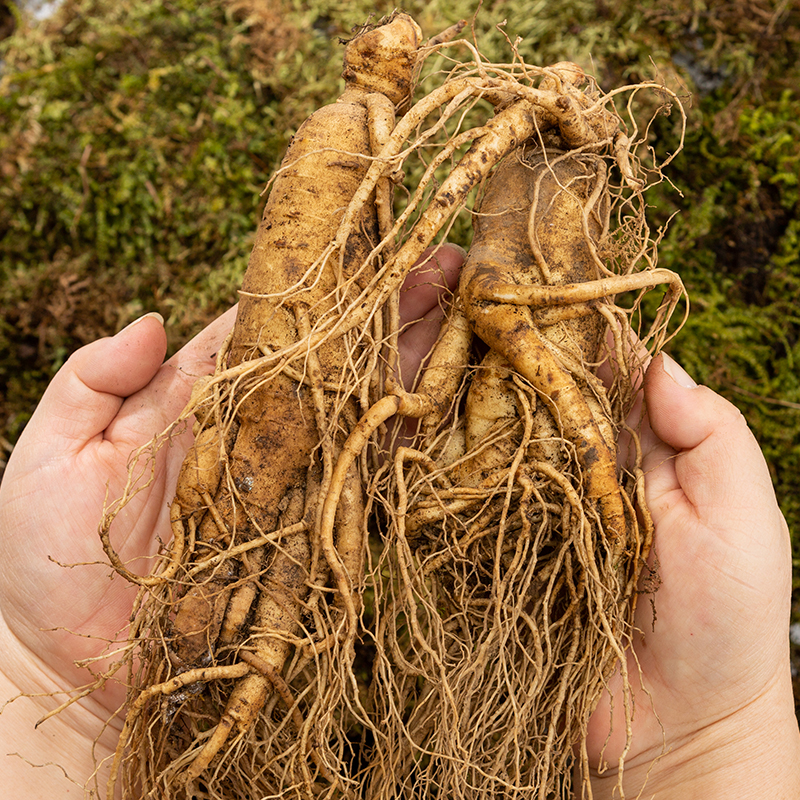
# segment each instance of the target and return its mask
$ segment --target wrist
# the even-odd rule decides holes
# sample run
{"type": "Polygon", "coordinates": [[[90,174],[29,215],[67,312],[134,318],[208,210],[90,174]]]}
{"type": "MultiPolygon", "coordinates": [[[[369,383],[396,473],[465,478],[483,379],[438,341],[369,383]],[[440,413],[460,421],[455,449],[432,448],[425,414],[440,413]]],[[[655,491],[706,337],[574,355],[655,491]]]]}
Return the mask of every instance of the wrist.
{"type": "MultiPolygon", "coordinates": [[[[47,666],[27,651],[13,635],[0,616],[0,773],[3,787],[8,796],[26,800],[49,800],[55,797],[82,797],[85,789],[93,788],[96,765],[113,752],[119,731],[108,725],[102,706],[91,698],[86,698],[73,704],[37,727],[37,723],[66,699],[65,688],[47,666]]],[[[102,787],[104,780],[98,772],[97,779],[102,787]]]]}
{"type": "MultiPolygon", "coordinates": [[[[735,713],[691,734],[672,737],[667,730],[664,746],[632,756],[626,761],[622,782],[626,797],[657,797],[661,800],[684,800],[688,798],[754,800],[768,797],[772,800],[796,800],[800,795],[800,732],[794,710],[791,684],[787,674],[768,692],[735,713]]],[[[601,776],[593,772],[591,779],[594,800],[620,798],[617,771],[610,769],[601,776]]]]}

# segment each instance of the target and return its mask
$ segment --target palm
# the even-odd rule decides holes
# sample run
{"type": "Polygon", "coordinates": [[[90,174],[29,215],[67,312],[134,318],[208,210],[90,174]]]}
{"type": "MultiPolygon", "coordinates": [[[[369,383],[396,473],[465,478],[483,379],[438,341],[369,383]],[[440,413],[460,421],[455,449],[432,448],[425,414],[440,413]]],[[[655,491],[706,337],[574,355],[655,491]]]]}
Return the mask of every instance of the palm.
{"type": "MultiPolygon", "coordinates": [[[[0,584],[5,620],[15,635],[70,687],[88,678],[73,662],[100,656],[125,630],[137,587],[111,573],[96,532],[105,502],[119,497],[125,485],[129,455],[175,418],[187,400],[194,378],[212,369],[211,356],[230,321],[229,317],[156,371],[155,377],[123,401],[106,392],[107,412],[113,415],[110,424],[97,417],[98,430],[89,436],[78,411],[72,419],[53,420],[55,425],[32,429],[20,440],[13,473],[4,481],[1,516],[4,528],[24,530],[24,536],[5,535],[0,541],[4,563],[14,565],[13,570],[4,570],[0,584]]],[[[159,541],[169,540],[168,500],[190,441],[185,432],[157,454],[153,482],[133,500],[112,526],[112,539],[123,559],[155,553],[159,541]]],[[[156,322],[141,322],[147,356],[159,362],[163,355],[163,334],[156,322]]],[[[103,694],[103,703],[116,710],[124,697],[121,684],[103,694]]],[[[146,572],[148,566],[140,560],[132,566],[146,572]]],[[[50,399],[46,396],[42,403],[45,410],[50,399]]]]}
{"type": "MultiPolygon", "coordinates": [[[[636,700],[628,764],[647,763],[660,754],[666,742],[670,748],[734,713],[765,692],[774,678],[775,664],[782,664],[789,580],[788,536],[757,445],[732,407],[722,408],[710,434],[701,429],[713,421],[700,421],[700,431],[686,431],[675,418],[683,409],[668,409],[657,395],[648,396],[654,428],[666,438],[674,438],[675,450],[648,431],[644,437],[647,498],[655,526],[655,544],[661,585],[654,597],[656,620],[645,596],[637,607],[634,650],[627,662],[636,700]],[[753,509],[762,509],[761,530],[753,530],[753,509]],[[741,470],[741,464],[752,462],[761,468],[741,470]]],[[[613,769],[625,743],[620,679],[614,677],[614,724],[609,738],[609,703],[606,697],[592,720],[589,733],[590,761],[599,763],[601,754],[613,769]]]]}

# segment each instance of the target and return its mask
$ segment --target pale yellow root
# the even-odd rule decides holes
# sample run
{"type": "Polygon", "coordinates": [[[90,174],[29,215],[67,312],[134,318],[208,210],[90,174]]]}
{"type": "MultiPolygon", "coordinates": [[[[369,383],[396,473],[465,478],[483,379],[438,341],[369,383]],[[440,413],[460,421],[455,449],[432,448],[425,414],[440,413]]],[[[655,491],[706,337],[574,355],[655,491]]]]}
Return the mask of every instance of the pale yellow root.
{"type": "MultiPolygon", "coordinates": [[[[302,531],[289,536],[281,543],[263,580],[265,587],[258,600],[254,630],[246,646],[254,648],[255,655],[275,674],[281,674],[293,640],[298,632],[301,603],[306,593],[310,558],[310,546],[306,532],[302,531]]],[[[249,730],[263,707],[273,683],[263,672],[258,674],[250,673],[235,686],[216,729],[185,773],[187,782],[191,782],[201,775],[217,754],[234,728],[243,734],[249,730]]]]}
{"type": "MultiPolygon", "coordinates": [[[[418,26],[404,14],[392,17],[394,55],[376,68],[376,54],[384,45],[381,28],[361,34],[369,46],[348,54],[345,94],[301,127],[273,186],[252,257],[233,340],[215,375],[197,388],[191,407],[201,421],[170,512],[174,541],[156,574],[142,578],[131,573],[113,550],[107,527],[100,534],[115,570],[168,601],[146,636],[173,635],[165,662],[142,675],[168,675],[185,654],[187,671],[131,696],[132,701],[112,773],[116,781],[124,751],[144,742],[173,760],[171,736],[183,735],[172,786],[184,783],[186,796],[218,793],[230,768],[240,782],[271,769],[272,732],[282,698],[298,741],[277,740],[285,770],[275,786],[253,785],[262,795],[283,793],[286,775],[304,795],[335,795],[352,783],[327,735],[350,751],[349,733],[333,729],[349,714],[382,742],[384,732],[362,703],[351,662],[361,622],[367,519],[362,478],[370,479],[365,451],[395,414],[418,418],[424,449],[400,448],[394,466],[393,534],[399,544],[391,607],[406,616],[411,653],[398,633],[391,646],[412,694],[384,698],[446,747],[407,736],[392,758],[443,756],[454,771],[471,764],[470,711],[493,698],[472,692],[499,652],[502,670],[517,670],[501,640],[529,624],[539,664],[549,655],[584,664],[570,620],[589,583],[600,629],[613,636],[604,577],[587,562],[599,520],[616,554],[635,534],[634,506],[619,494],[610,437],[591,420],[608,399],[586,400],[587,381],[577,381],[546,337],[529,328],[516,337],[519,319],[583,318],[613,292],[645,290],[666,274],[632,275],[545,287],[515,283],[499,272],[463,291],[414,395],[397,388],[395,371],[398,288],[420,256],[491,171],[524,141],[547,134],[573,148],[613,152],[628,186],[637,186],[628,142],[602,98],[579,90],[584,74],[570,63],[532,72],[544,77],[538,89],[511,80],[507,64],[492,76],[477,62],[409,110],[395,126],[395,112],[409,100],[422,39],[418,26]],[[432,151],[417,194],[395,222],[392,192],[410,152],[433,143],[445,124],[480,97],[500,108],[492,119],[432,151]],[[530,456],[537,393],[579,456],[571,465],[585,476],[590,509],[559,470],[530,456]],[[461,377],[472,356],[469,317],[491,352],[473,386],[487,397],[467,400],[467,412],[486,424],[453,425],[456,435],[439,449],[449,426],[463,411],[461,377]],[[172,729],[147,703],[197,682],[237,679],[220,716],[220,690],[170,706],[169,713],[183,715],[172,729]],[[452,544],[419,565],[409,533],[432,533],[438,523],[452,544]],[[473,141],[424,210],[419,209],[443,163],[473,141]],[[425,473],[426,493],[410,498],[405,470],[425,473]],[[474,641],[478,657],[464,668],[471,673],[451,682],[450,665],[462,662],[474,641]],[[543,541],[550,559],[538,574],[530,565],[543,541]],[[508,423],[491,416],[492,386],[508,423]],[[577,543],[546,539],[560,525],[577,543]],[[416,605],[430,589],[439,593],[420,614],[416,605]],[[243,768],[229,759],[262,750],[243,768]],[[455,566],[453,577],[439,586],[439,573],[455,566]],[[440,608],[456,609],[439,629],[440,608]],[[435,729],[437,699],[443,703],[440,730],[435,729]],[[301,512],[285,507],[306,495],[301,512]],[[193,670],[202,656],[216,666],[193,670]],[[410,233],[403,233],[416,212],[420,216],[410,233]],[[537,384],[536,370],[553,374],[537,384]],[[428,115],[439,119],[420,133],[428,115]],[[460,591],[464,609],[450,603],[460,591]],[[508,368],[526,377],[508,380],[508,368]],[[356,690],[345,698],[347,680],[356,690]]],[[[547,750],[557,747],[563,710],[573,696],[564,679],[537,674],[552,723],[543,738],[547,750]]],[[[593,661],[602,679],[620,648],[593,661]]],[[[432,51],[457,35],[459,27],[427,42],[432,51]]],[[[679,282],[670,277],[672,304],[680,294],[679,282]]],[[[382,614],[379,586],[371,613],[382,614]]],[[[587,211],[579,221],[587,232],[593,224],[587,211]]],[[[513,733],[496,746],[513,750],[513,733]]],[[[491,701],[477,716],[495,713],[491,701]]],[[[507,701],[501,686],[497,708],[507,701]]]]}
{"type": "Polygon", "coordinates": [[[251,672],[251,667],[244,663],[240,663],[225,666],[200,668],[181,673],[163,683],[150,686],[139,694],[136,700],[128,710],[126,718],[116,751],[107,784],[107,797],[113,798],[120,765],[124,754],[131,728],[136,722],[139,715],[147,703],[155,697],[168,695],[194,683],[216,681],[224,679],[241,678],[251,672]]]}
{"type": "MultiPolygon", "coordinates": [[[[461,293],[465,314],[490,353],[473,373],[465,405],[462,385],[437,395],[438,416],[422,426],[414,448],[399,450],[392,481],[380,486],[387,499],[386,556],[375,569],[386,594],[377,626],[380,646],[373,703],[387,723],[385,749],[371,771],[367,794],[375,798],[465,796],[566,797],[571,789],[569,774],[589,717],[616,664],[621,665],[627,753],[630,742],[631,699],[623,652],[629,640],[637,584],[652,533],[638,523],[632,496],[643,502],[640,468],[632,466],[635,484],[617,467],[616,438],[632,397],[624,347],[630,328],[625,310],[613,307],[614,294],[668,285],[656,327],[660,330],[684,292],[679,277],[663,269],[614,276],[606,265],[609,204],[607,170],[598,153],[586,149],[569,168],[574,154],[550,153],[554,178],[523,176],[537,198],[534,202],[509,187],[492,207],[487,187],[479,218],[487,233],[474,244],[462,276],[461,293]],[[609,354],[604,331],[611,326],[621,362],[610,397],[593,371],[609,354]],[[513,226],[497,225],[504,202],[521,210],[513,226]],[[505,252],[507,242],[517,242],[527,254],[505,252]],[[560,450],[550,462],[539,457],[549,449],[560,450]],[[549,231],[568,231],[560,243],[549,231]],[[455,485],[443,487],[440,473],[455,485]]],[[[536,98],[536,119],[561,149],[603,142],[603,158],[614,153],[628,187],[639,189],[625,141],[612,114],[591,114],[593,99],[563,90],[567,109],[559,119],[549,101],[536,98]]],[[[442,346],[443,359],[469,342],[463,332],[442,346]]],[[[643,250],[650,244],[635,242],[631,249],[643,250]]],[[[402,263],[402,247],[391,264],[402,263]]]]}
{"type": "Polygon", "coordinates": [[[370,167],[343,218],[341,231],[332,245],[340,248],[361,209],[419,122],[449,101],[460,103],[473,96],[496,92],[509,98],[520,97],[498,113],[481,128],[473,145],[450,173],[416,224],[413,233],[356,300],[349,305],[338,319],[319,329],[311,339],[314,346],[332,336],[338,336],[364,323],[374,308],[383,306],[390,295],[394,293],[450,215],[462,205],[467,195],[505,155],[552,123],[582,145],[613,135],[612,116],[600,109],[602,122],[596,131],[591,125],[579,125],[584,108],[579,108],[573,98],[565,110],[560,104],[561,94],[488,77],[484,78],[458,78],[448,82],[417,103],[397,125],[387,145],[370,167]]]}

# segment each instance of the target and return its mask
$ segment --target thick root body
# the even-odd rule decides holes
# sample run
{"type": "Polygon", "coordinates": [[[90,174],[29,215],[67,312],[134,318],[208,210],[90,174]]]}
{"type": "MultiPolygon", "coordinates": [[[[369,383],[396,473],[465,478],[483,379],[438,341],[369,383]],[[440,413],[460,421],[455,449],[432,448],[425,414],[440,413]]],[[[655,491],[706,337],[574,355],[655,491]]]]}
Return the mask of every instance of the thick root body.
{"type": "MultiPolygon", "coordinates": [[[[540,284],[551,286],[588,282],[600,276],[594,255],[600,237],[609,223],[605,163],[598,157],[558,157],[558,153],[538,153],[532,157],[521,152],[498,168],[484,197],[472,247],[462,275],[463,302],[477,335],[534,387],[541,402],[533,416],[533,438],[540,440],[548,438],[554,427],[576,450],[587,497],[599,505],[606,533],[617,549],[626,547],[627,526],[617,473],[615,437],[609,434],[610,420],[595,415],[585,396],[604,392],[603,387],[589,377],[591,366],[596,360],[605,326],[603,318],[590,306],[583,308],[583,315],[544,325],[537,322],[535,312],[523,304],[511,304],[496,290],[497,286],[540,284]]],[[[467,441],[474,446],[476,441],[467,422],[467,441]]],[[[566,317],[574,307],[563,306],[566,317]]]]}
{"type": "MultiPolygon", "coordinates": [[[[181,473],[171,514],[177,542],[169,569],[141,582],[155,587],[148,605],[155,642],[165,638],[166,646],[147,646],[117,762],[121,761],[126,795],[155,792],[171,797],[265,796],[292,786],[305,797],[349,782],[335,776],[344,766],[329,742],[331,725],[337,749],[336,714],[317,715],[306,723],[292,696],[296,693],[312,709],[321,695],[334,707],[346,689],[347,665],[333,670],[328,663],[341,620],[357,625],[356,615],[327,608],[328,561],[339,556],[324,553],[319,534],[322,497],[338,452],[357,416],[355,409],[363,383],[369,384],[374,361],[361,356],[372,329],[329,339],[312,350],[307,344],[311,330],[331,322],[375,275],[366,257],[380,240],[375,198],[363,205],[344,234],[341,219],[394,119],[394,106],[407,100],[420,42],[420,29],[407,15],[396,15],[386,25],[360,33],[345,49],[345,89],[338,102],[319,110],[298,129],[272,186],[249,263],[233,333],[215,376],[204,382],[193,398],[196,440],[181,473]],[[233,683],[195,682],[180,694],[170,693],[166,712],[159,693],[147,702],[136,703],[148,684],[204,666],[247,665],[246,674],[233,683]],[[244,767],[241,756],[259,740],[262,768],[244,767]],[[286,736],[290,730],[297,739],[288,759],[286,736]],[[279,697],[290,707],[281,715],[275,706],[279,697]],[[319,650],[323,656],[310,660],[305,653],[319,650]],[[271,764],[280,754],[284,765],[271,764]]],[[[363,563],[363,493],[357,468],[347,483],[332,536],[350,582],[348,604],[359,593],[363,563]]],[[[117,768],[107,791],[113,796],[117,768]]]]}
{"type": "MultiPolygon", "coordinates": [[[[617,115],[573,63],[541,68],[475,62],[456,67],[443,84],[412,104],[415,78],[425,53],[445,47],[460,25],[423,45],[418,25],[402,13],[357,34],[346,47],[343,96],[310,117],[296,133],[272,184],[244,281],[236,324],[212,377],[199,381],[183,419],[195,418],[195,442],[184,463],[170,510],[173,540],[151,576],[135,576],[120,560],[111,543],[112,511],[102,523],[101,538],[113,568],[142,588],[132,631],[130,703],[107,794],[123,784],[123,797],[253,800],[271,796],[307,798],[569,797],[573,762],[585,757],[586,724],[613,669],[623,670],[639,578],[651,543],[638,464],[618,465],[617,439],[635,395],[628,351],[631,311],[616,307],[615,294],[670,286],[652,333],[653,350],[665,339],[668,317],[683,292],[677,275],[638,264],[651,245],[643,216],[625,232],[635,243],[615,254],[610,235],[615,203],[641,197],[632,144],[617,115]],[[482,185],[474,238],[446,324],[414,391],[405,391],[398,373],[399,291],[406,276],[482,185]],[[417,152],[423,172],[395,221],[393,188],[417,152]],[[419,419],[415,435],[391,430],[396,415],[419,419]],[[595,375],[603,361],[613,364],[610,387],[595,375]],[[609,187],[609,165],[615,165],[623,186],[609,187]],[[473,128],[463,121],[493,106],[473,128]]],[[[136,493],[130,485],[115,511],[136,493]]]]}
{"type": "MultiPolygon", "coordinates": [[[[373,773],[370,797],[402,798],[412,785],[415,796],[526,797],[541,799],[572,796],[572,764],[586,755],[581,749],[588,723],[612,671],[620,666],[627,686],[623,654],[630,637],[638,581],[649,548],[650,532],[634,515],[636,486],[617,465],[617,429],[627,412],[620,393],[611,398],[593,370],[605,357],[609,321],[624,325],[613,312],[615,292],[677,280],[661,273],[612,276],[600,254],[607,251],[610,201],[605,160],[596,154],[573,154],[532,142],[509,157],[491,174],[476,217],[474,241],[461,275],[460,300],[475,335],[490,348],[469,380],[461,417],[456,402],[437,401],[453,414],[448,438],[441,431],[441,415],[421,431],[416,459],[398,454],[394,487],[397,511],[388,528],[391,574],[400,587],[386,611],[400,622],[380,624],[378,686],[393,694],[393,704],[380,707],[393,722],[380,771],[373,773]],[[436,466],[421,468],[423,453],[436,466]]],[[[629,340],[625,327],[615,338],[629,340]]]]}

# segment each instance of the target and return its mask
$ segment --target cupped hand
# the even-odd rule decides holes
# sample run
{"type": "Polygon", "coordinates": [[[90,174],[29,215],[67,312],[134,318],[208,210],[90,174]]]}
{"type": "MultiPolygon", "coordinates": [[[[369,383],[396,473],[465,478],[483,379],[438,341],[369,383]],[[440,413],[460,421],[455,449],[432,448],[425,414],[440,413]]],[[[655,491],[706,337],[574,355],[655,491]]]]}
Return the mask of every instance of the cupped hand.
{"type": "MultiPolygon", "coordinates": [[[[791,587],[791,550],[788,530],[775,497],[765,460],[741,413],[726,400],[694,382],[675,361],[663,355],[652,361],[645,376],[644,391],[648,421],[642,435],[646,496],[655,527],[654,544],[659,587],[651,604],[642,596],[637,608],[634,646],[627,663],[635,701],[630,745],[622,780],[626,795],[665,798],[800,798],[800,743],[791,690],[788,635],[791,587]]],[[[594,797],[611,797],[618,782],[617,760],[626,742],[619,674],[593,717],[589,733],[590,758],[595,769],[604,761],[608,768],[592,776],[594,797]]]]}
{"type": "MultiPolygon", "coordinates": [[[[23,647],[61,677],[65,688],[87,678],[72,662],[99,655],[107,641],[123,633],[137,588],[111,574],[96,532],[106,503],[120,496],[127,478],[127,465],[132,452],[168,426],[179,414],[188,398],[194,380],[213,369],[213,356],[233,323],[233,311],[227,312],[165,364],[166,334],[158,315],[146,315],[113,337],[100,340],[77,350],[54,378],[13,453],[0,492],[0,557],[9,568],[0,577],[0,610],[11,633],[23,647]]],[[[182,459],[191,442],[191,434],[184,431],[157,455],[152,483],[133,500],[111,532],[123,559],[152,555],[169,532],[168,505],[182,459]]],[[[122,691],[119,687],[106,701],[113,709],[120,704],[122,691]]]]}
{"type": "MultiPolygon", "coordinates": [[[[137,588],[111,571],[96,532],[106,503],[120,496],[127,480],[127,466],[132,453],[168,427],[186,406],[195,379],[213,372],[216,353],[233,325],[236,309],[230,309],[164,364],[166,337],[160,317],[147,314],[115,336],[92,343],[75,352],[53,380],[13,452],[0,488],[0,702],[22,693],[66,692],[90,679],[74,662],[101,658],[111,642],[124,638],[137,588]]],[[[63,796],[62,774],[56,768],[31,774],[18,758],[7,763],[6,754],[18,746],[22,758],[36,764],[36,753],[64,767],[75,779],[90,772],[92,739],[103,734],[96,752],[101,755],[114,747],[115,730],[102,727],[125,700],[124,674],[104,688],[33,732],[33,723],[60,702],[52,697],[22,698],[5,707],[0,715],[0,771],[10,792],[17,769],[23,798],[63,796]]],[[[118,515],[111,528],[112,545],[132,570],[145,574],[161,543],[170,539],[169,506],[183,459],[192,441],[191,430],[178,431],[155,455],[152,480],[118,515]]],[[[413,376],[437,335],[440,297],[455,285],[464,253],[458,248],[446,246],[409,277],[400,298],[401,323],[410,325],[399,338],[403,373],[413,376]]],[[[93,662],[97,670],[108,665],[106,659],[93,662]]]]}

